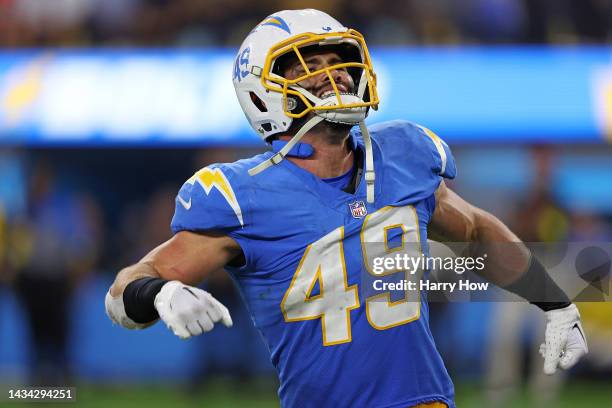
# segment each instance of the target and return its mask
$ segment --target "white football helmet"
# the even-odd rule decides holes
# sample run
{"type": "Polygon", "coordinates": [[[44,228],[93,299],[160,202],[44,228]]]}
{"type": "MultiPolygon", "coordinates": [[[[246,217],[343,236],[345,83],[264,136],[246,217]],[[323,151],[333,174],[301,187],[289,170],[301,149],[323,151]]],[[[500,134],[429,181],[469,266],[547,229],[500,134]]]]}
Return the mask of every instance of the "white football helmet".
{"type": "Polygon", "coordinates": [[[376,89],[375,76],[366,44],[362,35],[356,31],[345,27],[326,13],[312,9],[305,10],[284,10],[267,17],[252,30],[242,44],[235,60],[233,74],[233,83],[241,106],[252,127],[265,141],[269,136],[288,130],[294,118],[300,118],[312,111],[322,114],[329,113],[325,118],[331,121],[356,124],[366,116],[368,107],[376,108],[378,104],[376,89]],[[277,60],[284,55],[294,54],[303,62],[300,52],[301,48],[315,45],[324,46],[341,45],[352,46],[359,61],[347,61],[311,73],[304,64],[305,75],[289,81],[275,71],[277,60]],[[325,72],[329,75],[336,93],[323,101],[301,87],[297,83],[325,72]],[[357,89],[356,95],[340,95],[329,72],[338,68],[352,69],[360,72],[360,77],[354,79],[357,89]]]}
{"type": "Polygon", "coordinates": [[[376,86],[376,78],[364,38],[359,32],[345,27],[326,13],[312,9],[300,10],[284,10],[268,16],[250,32],[240,47],[234,63],[233,82],[240,105],[251,125],[264,141],[269,141],[269,137],[287,131],[295,119],[304,117],[312,111],[312,116],[296,133],[289,143],[274,156],[251,170],[249,174],[254,175],[281,161],[306,132],[323,120],[351,125],[360,124],[366,147],[366,180],[368,184],[368,201],[372,201],[374,176],[371,152],[371,145],[364,122],[370,108],[377,109],[379,101],[376,86]],[[304,47],[331,47],[341,55],[342,62],[311,72],[305,62],[301,52],[304,47]],[[334,90],[318,97],[300,86],[300,82],[326,73],[334,90]],[[301,62],[304,74],[294,79],[286,79],[279,68],[284,57],[295,57],[301,62]],[[346,70],[353,78],[355,85],[354,93],[340,92],[331,72],[338,69],[346,70]]]}

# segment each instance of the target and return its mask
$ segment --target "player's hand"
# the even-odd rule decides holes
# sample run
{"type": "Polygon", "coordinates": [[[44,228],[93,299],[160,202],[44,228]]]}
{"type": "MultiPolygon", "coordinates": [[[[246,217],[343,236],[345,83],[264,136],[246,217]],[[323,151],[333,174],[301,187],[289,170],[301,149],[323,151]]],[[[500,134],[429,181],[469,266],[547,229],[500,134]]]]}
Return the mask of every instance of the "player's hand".
{"type": "Polygon", "coordinates": [[[558,366],[564,369],[568,369],[575,365],[588,351],[586,340],[580,321],[580,316],[577,307],[573,304],[564,308],[546,312],[548,322],[546,327],[545,336],[545,342],[540,347],[540,353],[544,358],[544,373],[550,375],[554,374],[558,366]]]}
{"type": "Polygon", "coordinates": [[[201,289],[186,285],[178,281],[172,281],[164,285],[156,297],[154,304],[161,318],[172,332],[183,340],[212,330],[215,323],[221,322],[227,327],[231,327],[233,323],[227,308],[217,300],[209,293],[201,289]]]}

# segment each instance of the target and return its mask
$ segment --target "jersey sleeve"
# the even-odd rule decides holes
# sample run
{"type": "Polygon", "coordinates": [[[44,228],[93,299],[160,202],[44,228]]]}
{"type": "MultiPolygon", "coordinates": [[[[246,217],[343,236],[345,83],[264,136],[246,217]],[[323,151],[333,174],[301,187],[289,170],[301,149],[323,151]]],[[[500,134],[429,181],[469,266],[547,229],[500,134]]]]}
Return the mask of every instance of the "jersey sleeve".
{"type": "Polygon", "coordinates": [[[239,184],[234,179],[233,186],[230,172],[218,165],[214,165],[203,168],[197,172],[183,184],[175,199],[175,212],[171,224],[172,233],[176,233],[183,230],[194,231],[201,231],[212,230],[230,234],[243,229],[245,224],[243,209],[246,201],[244,192],[240,189],[239,184]]]}
{"type": "Polygon", "coordinates": [[[436,174],[442,177],[449,179],[455,178],[457,172],[454,157],[449,147],[441,138],[428,128],[416,124],[417,129],[421,132],[420,139],[415,142],[415,145],[423,148],[423,150],[428,150],[433,157],[433,160],[431,170],[436,174]]]}

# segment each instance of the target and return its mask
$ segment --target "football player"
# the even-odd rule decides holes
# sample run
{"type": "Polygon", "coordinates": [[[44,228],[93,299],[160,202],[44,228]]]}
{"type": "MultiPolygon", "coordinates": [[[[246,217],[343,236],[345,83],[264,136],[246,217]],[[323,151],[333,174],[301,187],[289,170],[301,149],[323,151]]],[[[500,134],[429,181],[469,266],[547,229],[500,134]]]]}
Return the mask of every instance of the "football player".
{"type": "MultiPolygon", "coordinates": [[[[480,243],[518,243],[517,237],[494,216],[469,204],[445,186],[443,178],[453,178],[457,170],[449,147],[430,130],[406,121],[394,121],[366,127],[364,119],[379,104],[375,74],[363,35],[317,10],[280,11],[266,18],[249,33],[235,57],[233,81],[239,101],[252,127],[272,147],[269,152],[230,164],[217,164],[201,169],[184,183],[176,198],[176,210],[171,225],[175,236],[150,252],[141,261],[120,271],[106,298],[106,311],[113,321],[129,329],[144,328],[160,319],[183,340],[212,330],[215,324],[233,325],[228,310],[209,293],[196,287],[212,271],[224,266],[240,290],[257,329],[261,332],[280,378],[279,395],[282,407],[454,407],[454,389],[429,330],[426,294],[415,299],[410,293],[394,301],[388,291],[366,296],[362,274],[372,259],[367,243],[388,243],[391,231],[399,232],[401,243],[416,243],[416,255],[427,252],[427,228],[449,240],[480,243]]],[[[545,373],[572,366],[587,351],[578,311],[521,243],[513,253],[490,257],[487,278],[534,303],[547,313],[546,341],[542,348],[545,373]],[[494,271],[502,269],[503,257],[510,257],[515,267],[503,275],[494,271]],[[542,302],[537,296],[544,286],[554,301],[542,302]]]]}

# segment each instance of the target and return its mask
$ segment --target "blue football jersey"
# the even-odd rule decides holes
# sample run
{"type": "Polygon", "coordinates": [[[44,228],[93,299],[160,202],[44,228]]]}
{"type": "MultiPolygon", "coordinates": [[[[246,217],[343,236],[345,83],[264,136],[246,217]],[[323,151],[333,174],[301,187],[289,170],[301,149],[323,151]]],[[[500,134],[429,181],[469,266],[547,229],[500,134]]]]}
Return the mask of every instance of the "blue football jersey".
{"type": "MultiPolygon", "coordinates": [[[[430,130],[405,121],[393,121],[370,126],[376,175],[374,204],[366,202],[366,183],[362,178],[354,195],[333,187],[287,160],[251,178],[246,171],[272,156],[270,152],[229,164],[215,164],[200,170],[183,185],[177,197],[172,231],[220,231],[233,238],[242,248],[246,261],[244,267],[227,269],[238,287],[251,315],[269,350],[280,379],[279,395],[282,407],[406,407],[431,401],[441,401],[453,408],[454,391],[452,383],[434,343],[428,324],[429,312],[425,293],[417,299],[395,299],[388,293],[366,294],[363,274],[372,254],[367,253],[368,242],[386,242],[394,228],[401,233],[401,241],[420,243],[423,253],[427,251],[427,226],[435,207],[435,192],[443,177],[453,178],[456,172],[453,157],[447,145],[430,130]]],[[[359,130],[352,130],[351,135],[354,149],[365,150],[359,130]]]]}

